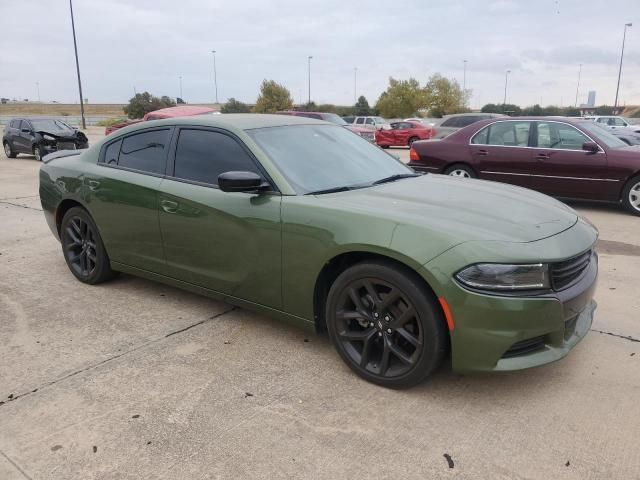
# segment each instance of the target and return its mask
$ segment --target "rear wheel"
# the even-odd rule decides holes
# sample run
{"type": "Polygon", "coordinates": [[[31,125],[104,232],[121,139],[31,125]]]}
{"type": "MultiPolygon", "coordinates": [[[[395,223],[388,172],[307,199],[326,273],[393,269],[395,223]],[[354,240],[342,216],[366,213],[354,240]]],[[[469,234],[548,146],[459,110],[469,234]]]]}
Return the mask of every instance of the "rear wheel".
{"type": "Polygon", "coordinates": [[[109,259],[96,226],[88,212],[81,207],[74,207],[67,211],[61,223],[60,236],[65,260],[69,268],[75,277],[83,283],[96,284],[103,282],[113,277],[115,273],[111,268],[109,259]]]}
{"type": "Polygon", "coordinates": [[[37,161],[42,161],[42,151],[40,146],[39,145],[35,145],[33,148],[33,154],[35,157],[37,161]]]}
{"type": "Polygon", "coordinates": [[[415,141],[417,141],[420,139],[417,137],[410,137],[408,141],[408,146],[410,146],[411,147],[415,141]]]}
{"type": "Polygon", "coordinates": [[[623,191],[622,201],[624,205],[632,214],[640,216],[640,176],[636,176],[630,180],[626,185],[623,191]]]}
{"type": "Polygon", "coordinates": [[[4,149],[5,155],[9,158],[16,158],[17,154],[18,153],[14,152],[9,142],[7,141],[5,141],[3,147],[4,145],[4,149]]]}
{"type": "Polygon", "coordinates": [[[447,341],[442,313],[433,294],[425,288],[413,273],[388,262],[365,262],[354,266],[339,275],[329,291],[326,310],[328,331],[334,345],[341,357],[353,371],[366,380],[388,388],[408,388],[421,382],[440,365],[447,348],[447,341]]]}
{"type": "Polygon", "coordinates": [[[457,164],[447,168],[444,173],[447,175],[456,177],[467,178],[476,178],[477,176],[473,170],[469,167],[465,165],[461,164],[457,164]]]}

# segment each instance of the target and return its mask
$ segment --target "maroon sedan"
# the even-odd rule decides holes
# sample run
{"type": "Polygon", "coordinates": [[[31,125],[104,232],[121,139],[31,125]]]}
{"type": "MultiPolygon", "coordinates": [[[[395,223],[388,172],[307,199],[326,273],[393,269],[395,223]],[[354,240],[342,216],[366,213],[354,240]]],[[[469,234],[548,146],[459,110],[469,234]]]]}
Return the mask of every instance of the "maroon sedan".
{"type": "Polygon", "coordinates": [[[469,178],[478,178],[509,183],[533,189],[549,195],[567,198],[596,200],[622,203],[633,214],[640,215],[640,148],[630,146],[588,120],[577,120],[560,117],[515,117],[506,119],[494,119],[478,122],[462,129],[439,141],[418,142],[413,144],[410,154],[410,164],[415,170],[469,178]]]}
{"type": "Polygon", "coordinates": [[[415,141],[422,140],[426,140],[432,138],[435,134],[435,130],[432,126],[427,126],[415,121],[402,121],[390,123],[391,129],[381,129],[376,132],[376,144],[385,149],[391,146],[411,146],[415,141]]]}

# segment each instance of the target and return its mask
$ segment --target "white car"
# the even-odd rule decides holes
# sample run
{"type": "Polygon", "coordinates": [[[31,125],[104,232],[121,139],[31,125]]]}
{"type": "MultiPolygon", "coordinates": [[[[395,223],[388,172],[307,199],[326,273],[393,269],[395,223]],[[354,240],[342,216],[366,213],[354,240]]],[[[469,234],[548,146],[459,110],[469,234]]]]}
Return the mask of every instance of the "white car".
{"type": "Polygon", "coordinates": [[[389,121],[381,117],[377,116],[356,116],[353,120],[352,124],[355,126],[365,128],[372,130],[387,129],[391,129],[389,121]]]}
{"type": "Polygon", "coordinates": [[[640,133],[640,125],[631,123],[623,117],[617,116],[587,116],[583,118],[593,121],[603,126],[607,127],[611,129],[622,129],[635,132],[636,133],[640,133]]]}

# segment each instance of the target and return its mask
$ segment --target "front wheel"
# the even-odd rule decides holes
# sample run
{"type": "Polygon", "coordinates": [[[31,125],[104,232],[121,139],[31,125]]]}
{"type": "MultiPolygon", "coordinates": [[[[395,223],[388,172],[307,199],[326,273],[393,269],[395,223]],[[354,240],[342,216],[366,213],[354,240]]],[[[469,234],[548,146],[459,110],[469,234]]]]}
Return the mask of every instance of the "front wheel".
{"type": "Polygon", "coordinates": [[[412,146],[414,142],[418,141],[420,139],[417,137],[410,137],[408,141],[408,146],[410,147],[412,146]]]}
{"type": "Polygon", "coordinates": [[[626,209],[635,215],[640,216],[640,176],[636,176],[630,180],[626,185],[623,191],[622,201],[626,209]]]}
{"type": "Polygon", "coordinates": [[[42,161],[42,151],[40,146],[39,145],[35,145],[33,148],[33,154],[35,157],[37,161],[42,161]]]}
{"type": "Polygon", "coordinates": [[[110,266],[110,261],[96,226],[88,212],[81,207],[74,207],[67,211],[62,220],[60,234],[64,258],[69,268],[75,277],[83,283],[96,284],[103,282],[113,277],[115,273],[110,266]]]}
{"type": "Polygon", "coordinates": [[[388,388],[408,388],[421,382],[439,366],[448,346],[443,315],[435,297],[412,272],[386,262],[366,262],[355,265],[339,275],[329,291],[326,308],[327,325],[331,340],[341,357],[353,371],[366,380],[388,388]]]}
{"type": "Polygon", "coordinates": [[[465,165],[460,164],[456,164],[447,168],[444,173],[446,175],[463,178],[476,178],[477,176],[473,170],[469,167],[465,165]]]}

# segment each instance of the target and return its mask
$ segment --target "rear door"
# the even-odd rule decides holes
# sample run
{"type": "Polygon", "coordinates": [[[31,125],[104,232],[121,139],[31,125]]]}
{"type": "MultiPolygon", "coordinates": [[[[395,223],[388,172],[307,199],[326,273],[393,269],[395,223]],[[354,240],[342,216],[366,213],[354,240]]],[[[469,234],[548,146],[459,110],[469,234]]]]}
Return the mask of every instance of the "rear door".
{"type": "Polygon", "coordinates": [[[596,153],[586,151],[581,148],[584,143],[593,141],[590,137],[573,126],[562,122],[552,121],[535,122],[534,149],[534,168],[532,172],[532,188],[550,195],[577,198],[590,198],[606,200],[617,196],[618,182],[607,178],[607,156],[602,148],[596,153]]]}
{"type": "Polygon", "coordinates": [[[485,127],[473,136],[469,146],[479,178],[527,187],[531,186],[532,152],[529,146],[531,127],[532,121],[498,121],[485,127]]]}
{"type": "Polygon", "coordinates": [[[160,233],[158,213],[158,190],[162,178],[165,174],[167,157],[173,128],[157,128],[134,133],[105,144],[101,152],[98,164],[93,168],[88,168],[84,180],[86,199],[91,213],[98,226],[111,260],[147,271],[163,274],[165,270],[165,262],[160,233]]]}
{"type": "Polygon", "coordinates": [[[266,176],[248,149],[235,137],[224,130],[193,127],[180,128],[171,157],[170,174],[162,181],[160,199],[160,225],[170,276],[192,284],[274,308],[281,308],[281,232],[280,211],[281,197],[279,193],[261,193],[224,192],[218,188],[218,175],[228,171],[251,171],[266,176]]]}

